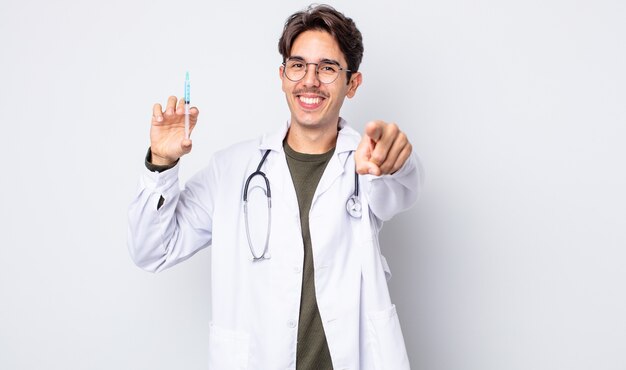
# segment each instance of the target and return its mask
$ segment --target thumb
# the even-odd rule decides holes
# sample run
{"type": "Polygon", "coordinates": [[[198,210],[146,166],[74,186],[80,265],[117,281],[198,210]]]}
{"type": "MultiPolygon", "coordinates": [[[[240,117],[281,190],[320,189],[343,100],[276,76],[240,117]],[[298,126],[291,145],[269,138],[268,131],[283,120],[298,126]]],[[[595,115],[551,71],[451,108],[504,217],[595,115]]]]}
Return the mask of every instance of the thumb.
{"type": "Polygon", "coordinates": [[[189,139],[183,139],[181,143],[181,149],[183,153],[184,154],[182,155],[187,154],[191,151],[192,147],[192,141],[189,139]]]}

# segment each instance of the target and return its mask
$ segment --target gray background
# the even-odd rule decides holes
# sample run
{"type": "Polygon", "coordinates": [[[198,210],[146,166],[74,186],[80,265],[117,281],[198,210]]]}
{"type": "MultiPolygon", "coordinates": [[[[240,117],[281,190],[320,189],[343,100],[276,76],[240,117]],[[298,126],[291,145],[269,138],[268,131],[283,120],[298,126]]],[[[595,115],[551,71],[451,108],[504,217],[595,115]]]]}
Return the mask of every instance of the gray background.
{"type": "MultiPolygon", "coordinates": [[[[395,121],[407,132],[427,169],[427,181],[420,205],[385,225],[382,246],[395,276],[389,285],[398,308],[413,368],[431,370],[529,370],[626,369],[626,250],[626,146],[626,21],[626,4],[620,0],[580,1],[567,0],[445,1],[336,1],[333,5],[355,19],[365,38],[364,84],[342,114],[360,130],[371,118],[395,121]]],[[[185,70],[192,74],[192,102],[202,110],[192,153],[183,160],[182,176],[184,180],[204,165],[215,150],[274,129],[289,117],[277,72],[280,59],[275,46],[286,17],[307,4],[299,1],[250,2],[162,1],[0,1],[0,153],[2,157],[0,188],[0,369],[206,369],[210,284],[207,251],[164,273],[152,275],[135,268],[126,251],[126,209],[134,191],[148,141],[151,106],[171,94],[182,95],[185,70]]]]}

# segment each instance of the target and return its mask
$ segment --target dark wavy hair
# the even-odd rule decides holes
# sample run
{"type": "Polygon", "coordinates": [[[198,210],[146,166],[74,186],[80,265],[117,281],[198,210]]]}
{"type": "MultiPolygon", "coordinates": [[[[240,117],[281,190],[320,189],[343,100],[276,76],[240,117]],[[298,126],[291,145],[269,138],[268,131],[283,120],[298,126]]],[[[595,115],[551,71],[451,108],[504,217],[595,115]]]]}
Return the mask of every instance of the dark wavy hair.
{"type": "MultiPolygon", "coordinates": [[[[311,30],[317,30],[326,31],[335,38],[348,64],[348,69],[353,72],[358,71],[363,55],[364,50],[361,32],[357,29],[356,25],[352,19],[345,16],[329,5],[322,4],[320,5],[310,5],[307,9],[295,13],[288,18],[284,26],[283,32],[278,43],[278,48],[284,62],[290,55],[292,46],[294,41],[301,33],[311,30]]],[[[352,73],[347,73],[348,81],[349,81],[352,73]]]]}

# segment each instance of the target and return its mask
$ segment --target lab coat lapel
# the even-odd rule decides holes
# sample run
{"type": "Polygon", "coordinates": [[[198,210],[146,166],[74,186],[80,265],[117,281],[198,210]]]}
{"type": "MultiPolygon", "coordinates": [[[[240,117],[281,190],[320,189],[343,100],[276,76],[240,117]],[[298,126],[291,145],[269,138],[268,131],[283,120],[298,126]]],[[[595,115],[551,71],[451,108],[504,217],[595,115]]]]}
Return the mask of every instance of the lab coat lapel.
{"type": "Polygon", "coordinates": [[[334,155],[329,162],[320,180],[313,199],[313,203],[315,203],[316,199],[327,191],[340,176],[348,169],[352,169],[354,166],[347,165],[348,160],[354,161],[353,157],[353,153],[356,149],[360,140],[360,135],[353,129],[347,126],[346,125],[346,120],[340,119],[340,129],[338,136],[334,155]]]}
{"type": "Polygon", "coordinates": [[[270,184],[272,191],[272,197],[275,201],[282,200],[288,208],[292,215],[298,217],[299,211],[297,199],[294,186],[286,160],[282,143],[289,127],[289,121],[280,129],[263,137],[259,146],[262,151],[271,150],[266,162],[265,172],[270,184]]]}
{"type": "MultiPolygon", "coordinates": [[[[289,121],[280,129],[263,137],[258,149],[265,150],[269,149],[273,152],[268,156],[265,173],[271,185],[273,198],[279,196],[284,199],[287,205],[294,215],[299,216],[299,210],[294,186],[286,160],[283,145],[283,141],[289,128],[289,121]]],[[[334,155],[329,162],[321,178],[312,201],[313,205],[319,196],[325,193],[332,185],[345,171],[346,166],[351,169],[355,166],[347,166],[347,160],[353,160],[353,153],[356,149],[360,140],[360,134],[349,126],[343,118],[340,118],[338,136],[334,155]]]]}

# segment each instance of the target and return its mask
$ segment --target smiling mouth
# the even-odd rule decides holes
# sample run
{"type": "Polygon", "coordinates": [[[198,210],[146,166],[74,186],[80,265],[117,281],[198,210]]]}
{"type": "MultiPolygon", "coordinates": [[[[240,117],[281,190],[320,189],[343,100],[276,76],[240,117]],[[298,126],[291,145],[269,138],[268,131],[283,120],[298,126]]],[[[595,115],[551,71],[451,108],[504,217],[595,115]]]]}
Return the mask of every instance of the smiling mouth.
{"type": "Polygon", "coordinates": [[[321,106],[325,98],[321,96],[311,96],[297,95],[297,102],[298,100],[300,106],[305,109],[308,110],[313,110],[321,106]]]}
{"type": "Polygon", "coordinates": [[[301,102],[308,105],[316,105],[322,102],[322,98],[318,97],[310,97],[300,96],[298,97],[301,102]]]}

